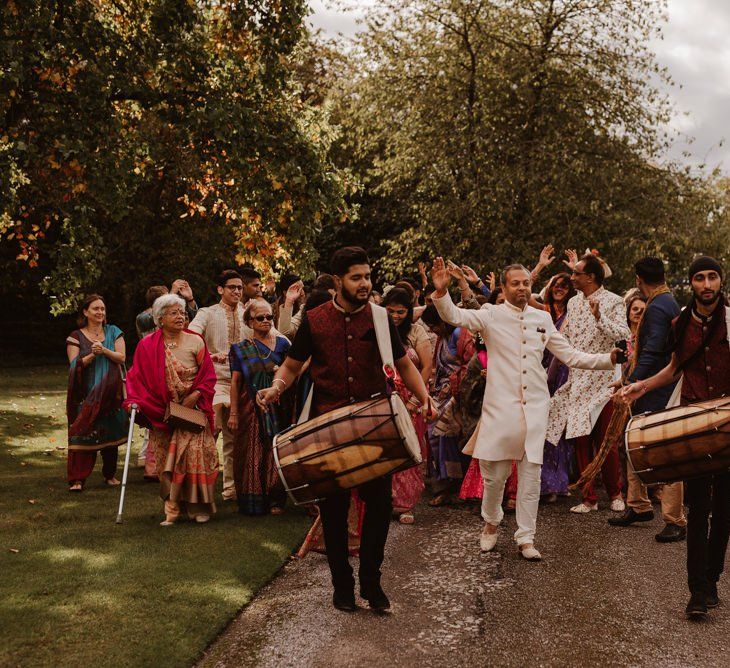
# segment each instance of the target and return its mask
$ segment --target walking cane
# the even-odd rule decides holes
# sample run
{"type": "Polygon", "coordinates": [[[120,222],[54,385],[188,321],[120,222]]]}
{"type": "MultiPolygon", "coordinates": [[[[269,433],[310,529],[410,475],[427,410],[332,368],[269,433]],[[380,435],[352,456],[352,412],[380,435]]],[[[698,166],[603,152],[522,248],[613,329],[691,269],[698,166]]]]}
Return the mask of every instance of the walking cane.
{"type": "Polygon", "coordinates": [[[135,424],[135,419],[138,408],[136,404],[131,404],[130,422],[127,443],[127,447],[125,457],[125,461],[121,486],[121,490],[116,524],[122,524],[123,522],[122,518],[126,487],[130,460],[134,426],[135,424]]]}

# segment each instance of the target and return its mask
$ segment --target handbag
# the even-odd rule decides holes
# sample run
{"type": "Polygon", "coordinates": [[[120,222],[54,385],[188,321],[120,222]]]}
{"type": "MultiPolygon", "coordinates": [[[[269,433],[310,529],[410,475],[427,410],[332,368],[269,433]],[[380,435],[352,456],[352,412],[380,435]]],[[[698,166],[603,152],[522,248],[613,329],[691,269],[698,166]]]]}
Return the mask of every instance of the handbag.
{"type": "Polygon", "coordinates": [[[194,408],[190,408],[174,402],[168,402],[163,419],[172,429],[178,429],[198,433],[202,432],[205,428],[207,422],[207,418],[203,412],[194,408]]]}

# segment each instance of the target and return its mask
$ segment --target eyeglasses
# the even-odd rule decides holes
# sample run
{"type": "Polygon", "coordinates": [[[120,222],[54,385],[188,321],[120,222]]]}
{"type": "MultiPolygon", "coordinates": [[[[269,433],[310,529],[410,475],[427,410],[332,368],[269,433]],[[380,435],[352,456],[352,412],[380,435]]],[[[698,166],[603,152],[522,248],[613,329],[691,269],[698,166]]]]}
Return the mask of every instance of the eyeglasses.
{"type": "Polygon", "coordinates": [[[268,314],[266,315],[262,315],[254,317],[253,319],[260,323],[264,322],[265,321],[273,321],[273,318],[274,319],[272,314],[268,314]]]}
{"type": "Polygon", "coordinates": [[[226,285],[225,288],[230,290],[233,291],[238,291],[242,292],[243,290],[243,286],[235,285],[226,285]]]}

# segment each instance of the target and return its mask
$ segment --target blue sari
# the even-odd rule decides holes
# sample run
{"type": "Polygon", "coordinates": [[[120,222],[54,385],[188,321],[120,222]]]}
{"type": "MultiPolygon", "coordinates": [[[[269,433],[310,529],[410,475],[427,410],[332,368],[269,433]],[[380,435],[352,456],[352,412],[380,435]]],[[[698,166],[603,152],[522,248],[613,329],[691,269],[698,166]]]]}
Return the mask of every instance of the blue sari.
{"type": "Polygon", "coordinates": [[[271,387],[275,373],[286,357],[291,345],[285,337],[277,336],[275,347],[271,349],[257,339],[247,340],[231,346],[229,357],[231,372],[240,372],[243,381],[238,401],[239,426],[234,436],[233,461],[235,483],[240,514],[259,515],[268,513],[272,507],[281,507],[287,502],[274,464],[272,443],[274,436],[293,422],[293,393],[291,389],[282,394],[278,403],[268,411],[263,411],[256,405],[256,395],[258,391],[271,387]]]}
{"type": "MultiPolygon", "coordinates": [[[[92,342],[79,330],[75,330],[66,340],[67,344],[79,347],[79,354],[70,364],[66,411],[68,422],[68,450],[92,452],[105,448],[118,446],[126,442],[128,427],[128,416],[122,407],[123,395],[123,380],[120,366],[112,363],[105,355],[97,355],[86,368],[81,363],[81,359],[91,352],[92,342]]],[[[113,325],[105,325],[103,347],[114,350],[115,342],[124,335],[119,328],[113,325]]]]}

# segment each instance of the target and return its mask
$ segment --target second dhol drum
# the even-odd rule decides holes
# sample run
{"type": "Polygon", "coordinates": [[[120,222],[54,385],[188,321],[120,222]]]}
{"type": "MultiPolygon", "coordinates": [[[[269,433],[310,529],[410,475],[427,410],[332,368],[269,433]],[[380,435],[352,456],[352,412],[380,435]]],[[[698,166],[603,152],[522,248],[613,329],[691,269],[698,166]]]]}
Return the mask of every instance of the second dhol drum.
{"type": "Polygon", "coordinates": [[[334,493],[346,490],[382,476],[417,465],[421,462],[419,441],[406,406],[396,393],[345,406],[295,426],[278,434],[274,440],[274,457],[281,480],[296,505],[316,502],[334,493]]]}
{"type": "Polygon", "coordinates": [[[730,470],[730,398],[724,397],[687,406],[680,406],[653,413],[634,416],[627,425],[625,436],[627,457],[636,474],[645,484],[668,483],[724,472],[730,470]]]}

